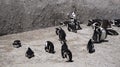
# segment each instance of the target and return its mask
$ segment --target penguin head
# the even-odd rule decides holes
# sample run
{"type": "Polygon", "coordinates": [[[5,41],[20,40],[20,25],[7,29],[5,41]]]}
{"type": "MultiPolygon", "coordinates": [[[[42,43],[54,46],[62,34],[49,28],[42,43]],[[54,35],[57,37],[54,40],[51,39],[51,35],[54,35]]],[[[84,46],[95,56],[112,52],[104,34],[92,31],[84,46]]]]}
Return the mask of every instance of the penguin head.
{"type": "Polygon", "coordinates": [[[87,26],[91,26],[93,24],[93,20],[91,18],[89,21],[88,19],[88,23],[87,26]]]}
{"type": "Polygon", "coordinates": [[[92,42],[92,39],[90,39],[89,42],[92,42]]]}
{"type": "Polygon", "coordinates": [[[94,40],[92,38],[88,41],[93,42],[94,42],[94,40]]]}
{"type": "Polygon", "coordinates": [[[98,27],[99,29],[99,26],[96,22],[94,28],[95,31],[98,27]]]}
{"type": "Polygon", "coordinates": [[[31,50],[30,46],[29,48],[28,46],[28,50],[31,50]]]}
{"type": "Polygon", "coordinates": [[[57,30],[59,30],[59,28],[54,28],[57,30]]]}
{"type": "Polygon", "coordinates": [[[94,21],[91,19],[87,21],[92,22],[94,21]]]}

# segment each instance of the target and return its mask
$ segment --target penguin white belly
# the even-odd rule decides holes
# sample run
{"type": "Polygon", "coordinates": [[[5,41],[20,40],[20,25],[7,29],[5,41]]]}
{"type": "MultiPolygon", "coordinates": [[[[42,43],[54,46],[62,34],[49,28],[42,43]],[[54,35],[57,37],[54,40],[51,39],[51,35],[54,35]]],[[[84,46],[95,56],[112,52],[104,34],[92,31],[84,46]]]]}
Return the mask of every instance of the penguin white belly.
{"type": "Polygon", "coordinates": [[[46,48],[48,44],[48,43],[46,41],[45,46],[46,48]]]}
{"type": "Polygon", "coordinates": [[[97,23],[93,23],[92,25],[92,29],[96,30],[95,29],[95,24],[97,23]]]}
{"type": "Polygon", "coordinates": [[[104,40],[106,37],[106,33],[105,29],[101,28],[101,32],[102,32],[101,36],[101,40],[104,40]]]}

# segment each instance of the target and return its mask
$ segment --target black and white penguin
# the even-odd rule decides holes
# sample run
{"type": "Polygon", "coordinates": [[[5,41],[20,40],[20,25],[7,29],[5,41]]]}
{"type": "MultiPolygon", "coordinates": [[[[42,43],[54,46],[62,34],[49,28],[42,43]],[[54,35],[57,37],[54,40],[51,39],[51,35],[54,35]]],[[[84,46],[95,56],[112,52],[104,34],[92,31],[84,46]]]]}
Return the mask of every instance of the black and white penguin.
{"type": "Polygon", "coordinates": [[[103,20],[99,19],[91,19],[89,20],[88,21],[87,27],[88,26],[90,26],[94,24],[94,23],[98,23],[99,27],[101,25],[101,21],[103,20]]]}
{"type": "Polygon", "coordinates": [[[64,51],[63,54],[64,56],[67,60],[67,62],[73,62],[72,57],[72,52],[68,49],[64,51]]]}
{"type": "Polygon", "coordinates": [[[68,31],[77,33],[77,31],[76,26],[77,26],[75,21],[78,21],[73,18],[70,18],[70,23],[68,23],[67,27],[68,31]]]}
{"type": "Polygon", "coordinates": [[[76,30],[81,30],[82,29],[78,20],[77,22],[77,19],[74,19],[74,21],[76,25],[76,30]]]}
{"type": "Polygon", "coordinates": [[[93,42],[99,43],[105,40],[107,36],[107,33],[105,29],[101,27],[97,26],[95,26],[95,27],[92,39],[95,41],[93,42]]]}
{"type": "Polygon", "coordinates": [[[66,43],[67,42],[62,41],[61,44],[62,44],[61,51],[62,58],[66,58],[64,56],[64,51],[68,49],[68,47],[66,43]]]}
{"type": "Polygon", "coordinates": [[[72,52],[69,50],[67,45],[66,42],[63,41],[62,43],[61,52],[62,58],[67,58],[67,62],[73,62],[72,57],[72,52]]]}
{"type": "Polygon", "coordinates": [[[120,19],[116,19],[112,20],[112,25],[115,26],[120,27],[120,19]]]}
{"type": "Polygon", "coordinates": [[[87,45],[87,49],[89,53],[91,53],[95,52],[94,45],[92,41],[92,39],[90,39],[87,45]]]}
{"type": "Polygon", "coordinates": [[[59,36],[59,40],[62,41],[66,41],[66,34],[64,30],[60,27],[59,30],[58,34],[59,36]]]}
{"type": "Polygon", "coordinates": [[[35,56],[33,51],[29,46],[28,48],[25,55],[27,57],[30,59],[35,56]]]}
{"type": "Polygon", "coordinates": [[[94,28],[94,32],[92,38],[94,41],[95,42],[100,42],[101,31],[98,31],[101,29],[97,29],[100,27],[95,26],[94,28]]]}
{"type": "Polygon", "coordinates": [[[54,48],[54,46],[52,42],[50,41],[46,41],[45,47],[45,51],[49,53],[55,53],[54,48]]]}
{"type": "Polygon", "coordinates": [[[76,26],[77,25],[73,22],[69,23],[67,27],[68,31],[77,33],[76,26]]]}
{"type": "Polygon", "coordinates": [[[15,40],[13,43],[13,47],[18,48],[22,46],[21,43],[21,41],[19,40],[15,40]]]}

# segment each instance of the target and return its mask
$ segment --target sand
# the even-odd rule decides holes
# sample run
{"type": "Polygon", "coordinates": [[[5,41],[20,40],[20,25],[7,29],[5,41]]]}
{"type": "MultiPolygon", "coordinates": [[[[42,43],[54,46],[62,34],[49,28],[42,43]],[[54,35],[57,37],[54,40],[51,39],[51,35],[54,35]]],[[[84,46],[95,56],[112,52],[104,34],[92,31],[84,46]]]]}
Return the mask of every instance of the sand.
{"type": "MultiPolygon", "coordinates": [[[[90,38],[92,37],[93,31],[91,27],[87,27],[86,25],[82,25],[80,26],[84,29],[78,31],[78,33],[68,32],[68,31],[65,26],[63,28],[65,31],[67,35],[67,42],[68,46],[71,51],[73,55],[73,61],[75,62],[66,62],[66,59],[64,59],[61,57],[61,53],[60,48],[61,50],[61,44],[58,40],[58,36],[55,33],[55,28],[57,27],[50,27],[48,28],[35,30],[21,33],[8,35],[2,36],[0,38],[0,67],[120,67],[120,35],[116,36],[108,36],[106,40],[108,40],[108,42],[98,43],[100,44],[94,44],[95,48],[95,53],[89,54],[86,49],[86,46],[90,38]],[[52,54],[46,53],[44,49],[45,43],[47,40],[52,41],[54,45],[56,53],[54,54],[52,54]],[[26,56],[25,58],[25,53],[28,47],[30,47],[35,53],[35,57],[34,57],[30,59],[29,60],[26,56]],[[15,40],[17,39],[21,40],[22,46],[23,47],[18,48],[14,48],[12,44],[14,40],[15,40]]],[[[120,33],[120,29],[116,27],[113,28],[116,30],[120,33]]]]}

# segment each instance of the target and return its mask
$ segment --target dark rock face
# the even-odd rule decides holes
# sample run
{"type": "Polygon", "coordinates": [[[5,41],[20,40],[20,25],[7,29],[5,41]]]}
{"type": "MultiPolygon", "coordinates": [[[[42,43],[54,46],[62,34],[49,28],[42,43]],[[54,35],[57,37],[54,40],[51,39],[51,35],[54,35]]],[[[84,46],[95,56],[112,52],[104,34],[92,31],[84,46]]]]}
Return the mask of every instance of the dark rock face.
{"type": "Polygon", "coordinates": [[[32,30],[47,27],[52,26],[59,25],[59,23],[64,21],[67,20],[67,14],[73,11],[77,14],[77,19],[81,21],[81,23],[87,23],[87,20],[91,18],[101,18],[110,19],[119,18],[120,16],[119,12],[120,10],[120,1],[118,0],[0,0],[0,36],[8,34],[17,33],[32,30]]]}

